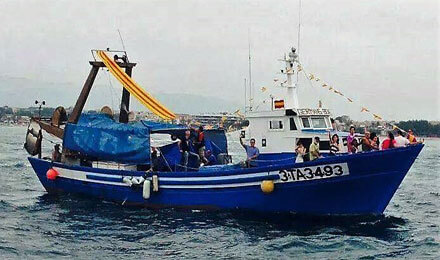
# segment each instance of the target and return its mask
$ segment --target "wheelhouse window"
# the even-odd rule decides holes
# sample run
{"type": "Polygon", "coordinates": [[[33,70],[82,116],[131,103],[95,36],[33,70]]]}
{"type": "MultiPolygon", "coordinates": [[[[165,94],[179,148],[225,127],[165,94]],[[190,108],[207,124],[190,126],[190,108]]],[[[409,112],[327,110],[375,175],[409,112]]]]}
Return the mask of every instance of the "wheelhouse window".
{"type": "Polygon", "coordinates": [[[269,123],[269,129],[274,130],[282,130],[283,128],[283,121],[281,120],[270,120],[269,123]]]}
{"type": "Polygon", "coordinates": [[[326,122],[327,126],[332,127],[332,125],[329,118],[327,117],[325,117],[326,122]]]}
{"type": "Polygon", "coordinates": [[[302,123],[304,128],[311,128],[310,122],[308,117],[304,117],[302,118],[301,119],[302,123]]]}
{"type": "Polygon", "coordinates": [[[292,116],[289,120],[290,122],[290,130],[297,130],[297,126],[296,125],[293,117],[292,116]]]}
{"type": "Polygon", "coordinates": [[[315,118],[311,117],[313,128],[327,128],[326,122],[325,121],[323,117],[315,118]]]}

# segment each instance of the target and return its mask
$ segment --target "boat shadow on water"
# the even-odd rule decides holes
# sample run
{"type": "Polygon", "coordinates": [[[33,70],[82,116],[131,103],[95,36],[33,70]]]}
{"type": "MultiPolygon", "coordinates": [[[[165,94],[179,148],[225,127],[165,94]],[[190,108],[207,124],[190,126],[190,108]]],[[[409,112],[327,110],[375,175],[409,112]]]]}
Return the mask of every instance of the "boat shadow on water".
{"type": "Polygon", "coordinates": [[[236,229],[251,238],[269,240],[291,235],[296,236],[314,236],[322,234],[348,236],[370,237],[385,241],[394,241],[403,239],[409,235],[406,227],[407,221],[402,218],[384,215],[360,215],[356,216],[312,215],[289,213],[261,213],[252,211],[234,210],[227,211],[178,209],[172,208],[152,209],[129,206],[89,198],[79,195],[66,194],[58,195],[45,194],[40,196],[36,206],[40,208],[51,208],[51,219],[57,219],[59,223],[68,223],[67,228],[78,234],[87,235],[88,232],[97,232],[102,229],[109,230],[123,231],[120,237],[126,240],[136,241],[158,233],[196,231],[219,228],[236,229]]]}

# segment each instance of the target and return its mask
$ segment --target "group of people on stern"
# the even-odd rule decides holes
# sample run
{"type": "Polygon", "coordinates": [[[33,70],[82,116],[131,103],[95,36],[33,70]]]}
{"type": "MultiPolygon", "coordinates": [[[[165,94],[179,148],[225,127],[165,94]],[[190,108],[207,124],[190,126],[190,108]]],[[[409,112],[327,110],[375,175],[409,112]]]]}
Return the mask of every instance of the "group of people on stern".
{"type": "MultiPolygon", "coordinates": [[[[419,143],[416,138],[412,130],[408,130],[406,138],[401,130],[396,130],[396,137],[392,131],[388,132],[387,137],[381,142],[377,134],[366,131],[363,137],[359,141],[355,136],[355,127],[351,125],[346,141],[347,150],[343,152],[342,143],[337,133],[331,135],[329,131],[330,144],[329,153],[330,156],[334,156],[338,154],[347,152],[351,154],[359,152],[365,152],[377,150],[384,150],[392,148],[404,147],[411,144],[419,143]]],[[[297,143],[295,149],[296,156],[295,161],[297,163],[315,160],[322,157],[320,151],[320,137],[314,137],[312,142],[307,149],[300,140],[297,143]]],[[[259,155],[259,150],[255,145],[255,138],[250,139],[250,145],[245,145],[240,137],[240,143],[246,151],[247,156],[246,163],[247,168],[251,166],[251,162],[256,160],[259,155]]]]}

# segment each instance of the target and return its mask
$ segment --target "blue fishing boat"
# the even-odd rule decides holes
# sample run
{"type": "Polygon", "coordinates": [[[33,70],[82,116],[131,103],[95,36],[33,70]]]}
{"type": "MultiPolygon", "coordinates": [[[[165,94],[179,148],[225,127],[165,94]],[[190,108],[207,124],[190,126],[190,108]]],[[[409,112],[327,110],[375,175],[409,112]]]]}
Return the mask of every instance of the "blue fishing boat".
{"type": "MultiPolygon", "coordinates": [[[[249,127],[241,132],[241,137],[247,140],[254,137],[261,145],[261,153],[251,164],[231,163],[226,133],[223,129],[204,130],[205,148],[214,160],[210,164],[202,165],[197,154],[190,154],[185,161],[177,140],[183,138],[189,127],[171,123],[173,113],[137,86],[130,76],[135,63],[130,63],[125,53],[122,57],[109,58],[104,51],[95,51],[102,61],[91,61],[92,69],[73,111],[68,116],[62,108],[56,110],[52,119],[34,118],[29,126],[25,146],[31,156],[29,160],[40,181],[49,194],[71,193],[123,204],[154,208],[171,207],[175,208],[231,210],[235,209],[266,212],[290,212],[312,214],[352,215],[357,214],[382,214],[422,149],[423,143],[385,150],[354,153],[341,152],[330,157],[328,132],[332,130],[329,111],[321,108],[313,109],[300,108],[295,93],[297,87],[290,80],[297,57],[293,50],[286,56],[287,94],[285,100],[273,100],[271,109],[267,111],[251,111],[247,113],[249,127]],[[112,112],[104,108],[100,114],[84,114],[82,110],[96,75],[100,67],[107,67],[121,82],[124,87],[119,120],[115,120],[112,112]],[[306,143],[315,136],[320,136],[323,149],[321,158],[311,161],[295,162],[294,144],[299,140],[306,143]],[[130,94],[137,98],[160,117],[167,120],[159,123],[151,121],[128,122],[130,94]],[[62,153],[45,159],[41,151],[42,135],[43,130],[62,139],[62,153]],[[151,140],[157,136],[170,141],[166,144],[152,149],[151,140]]],[[[190,129],[191,136],[197,134],[190,129]]]]}

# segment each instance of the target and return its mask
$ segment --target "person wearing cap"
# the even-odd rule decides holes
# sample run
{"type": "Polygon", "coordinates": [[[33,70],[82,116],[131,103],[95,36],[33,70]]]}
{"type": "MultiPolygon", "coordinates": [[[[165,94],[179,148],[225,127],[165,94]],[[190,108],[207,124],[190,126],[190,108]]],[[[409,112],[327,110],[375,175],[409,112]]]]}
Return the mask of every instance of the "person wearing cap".
{"type": "Polygon", "coordinates": [[[320,139],[319,137],[315,137],[312,143],[310,144],[309,149],[309,155],[310,161],[317,159],[320,157],[319,145],[320,139]]]}
{"type": "Polygon", "coordinates": [[[410,128],[408,131],[407,139],[408,139],[410,144],[414,144],[418,142],[417,141],[415,135],[414,135],[412,130],[410,128]]]}

